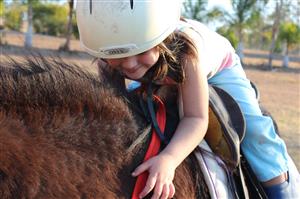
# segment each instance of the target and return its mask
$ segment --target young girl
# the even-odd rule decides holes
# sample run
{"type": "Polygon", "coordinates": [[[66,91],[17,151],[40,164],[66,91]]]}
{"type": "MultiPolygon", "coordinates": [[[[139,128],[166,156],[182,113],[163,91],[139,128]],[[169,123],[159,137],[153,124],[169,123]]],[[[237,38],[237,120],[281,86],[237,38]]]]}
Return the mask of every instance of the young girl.
{"type": "Polygon", "coordinates": [[[90,54],[102,59],[109,66],[122,72],[126,78],[138,81],[151,81],[158,84],[177,84],[180,92],[179,102],[181,113],[181,120],[171,141],[161,153],[145,162],[135,169],[132,176],[136,176],[145,171],[149,172],[148,180],[140,195],[141,199],[153,190],[153,198],[170,198],[174,196],[175,190],[172,182],[176,167],[188,156],[204,137],[208,124],[208,84],[213,84],[222,88],[232,95],[239,104],[245,116],[247,126],[245,138],[241,146],[248,161],[258,178],[263,184],[269,198],[300,198],[300,195],[296,187],[300,187],[300,176],[287,152],[286,147],[282,139],[276,133],[271,118],[262,115],[250,83],[246,77],[239,60],[233,48],[225,38],[210,30],[200,23],[192,20],[180,20],[180,1],[175,0],[127,1],[123,0],[113,1],[96,0],[98,1],[77,1],[77,19],[81,43],[84,49],[90,54]]]}

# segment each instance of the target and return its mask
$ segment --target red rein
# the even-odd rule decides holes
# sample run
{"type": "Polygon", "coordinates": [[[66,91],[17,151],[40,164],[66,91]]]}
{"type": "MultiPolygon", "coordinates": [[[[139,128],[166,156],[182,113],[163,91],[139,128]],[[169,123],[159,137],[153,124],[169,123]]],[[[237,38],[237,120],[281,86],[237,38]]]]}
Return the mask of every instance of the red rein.
{"type": "MultiPolygon", "coordinates": [[[[161,142],[157,134],[153,128],[152,133],[152,138],[144,158],[144,162],[154,156],[158,154],[160,147],[161,142]]],[[[162,133],[164,132],[166,121],[166,112],[165,107],[162,101],[156,96],[154,96],[154,100],[159,104],[158,110],[156,114],[156,118],[160,129],[162,133]]],[[[148,176],[148,172],[144,172],[138,176],[135,185],[134,190],[132,194],[132,199],[139,199],[139,195],[143,189],[145,187],[148,176]]]]}

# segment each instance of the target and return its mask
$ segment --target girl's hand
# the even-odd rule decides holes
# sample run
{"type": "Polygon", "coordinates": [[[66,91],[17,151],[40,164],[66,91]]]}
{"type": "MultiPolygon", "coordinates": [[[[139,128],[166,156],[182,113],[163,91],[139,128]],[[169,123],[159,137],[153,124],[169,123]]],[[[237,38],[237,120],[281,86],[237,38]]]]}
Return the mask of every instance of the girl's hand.
{"type": "Polygon", "coordinates": [[[174,196],[175,192],[175,188],[173,182],[172,183],[174,176],[176,167],[174,161],[173,157],[170,155],[164,154],[160,154],[156,156],[151,158],[145,162],[138,166],[132,174],[133,176],[137,176],[147,170],[148,170],[149,173],[148,178],[146,184],[143,190],[138,197],[142,198],[146,196],[150,191],[154,189],[153,194],[151,199],[162,199],[171,198],[174,196]]]}

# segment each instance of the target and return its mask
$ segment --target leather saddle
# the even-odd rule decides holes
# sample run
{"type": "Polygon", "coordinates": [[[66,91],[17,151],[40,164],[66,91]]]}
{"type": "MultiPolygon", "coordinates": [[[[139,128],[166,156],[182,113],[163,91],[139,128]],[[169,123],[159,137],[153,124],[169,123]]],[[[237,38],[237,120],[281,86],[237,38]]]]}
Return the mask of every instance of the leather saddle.
{"type": "Polygon", "coordinates": [[[244,138],[245,132],[245,122],[244,117],[239,106],[235,100],[225,91],[219,88],[214,86],[209,86],[209,123],[207,132],[205,136],[206,141],[214,153],[220,157],[227,165],[230,169],[234,169],[239,165],[240,157],[240,144],[244,138]]]}
{"type": "MultiPolygon", "coordinates": [[[[239,106],[232,96],[222,89],[218,87],[210,85],[209,88],[209,123],[207,132],[205,136],[205,141],[210,148],[213,155],[222,160],[224,164],[220,165],[227,172],[227,176],[231,189],[233,198],[258,198],[263,199],[267,198],[262,186],[255,176],[242,151],[240,147],[242,141],[245,135],[246,123],[242,112],[239,106]]],[[[199,147],[198,153],[205,153],[205,151],[199,147]]],[[[257,89],[253,84],[256,93],[258,93],[257,89]]],[[[196,149],[195,153],[197,153],[196,149]]]]}

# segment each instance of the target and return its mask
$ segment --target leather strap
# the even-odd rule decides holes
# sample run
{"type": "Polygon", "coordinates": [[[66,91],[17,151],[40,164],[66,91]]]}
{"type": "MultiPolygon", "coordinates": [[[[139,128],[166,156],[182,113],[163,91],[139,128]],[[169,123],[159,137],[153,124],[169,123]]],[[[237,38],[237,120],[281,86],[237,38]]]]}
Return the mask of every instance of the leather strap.
{"type": "MultiPolygon", "coordinates": [[[[158,104],[158,110],[155,118],[152,97],[152,90],[151,93],[151,98],[148,100],[149,97],[147,97],[147,101],[151,100],[151,104],[149,101],[148,104],[148,108],[152,109],[148,111],[153,113],[151,116],[152,121],[153,125],[151,140],[143,161],[144,162],[156,155],[157,155],[160,149],[162,139],[162,137],[164,141],[166,140],[164,135],[163,134],[165,128],[166,120],[166,112],[165,107],[162,101],[157,96],[153,96],[153,98],[158,104]]],[[[145,187],[148,176],[148,172],[146,171],[139,175],[137,178],[134,189],[132,195],[131,199],[139,199],[139,195],[143,189],[145,187]]]]}
{"type": "Polygon", "coordinates": [[[147,94],[147,104],[151,119],[154,130],[155,128],[155,133],[158,135],[162,143],[167,144],[167,142],[166,138],[163,133],[163,132],[159,126],[157,119],[158,118],[157,115],[155,117],[155,112],[153,102],[153,100],[157,102],[159,105],[163,105],[164,106],[163,102],[161,100],[158,96],[154,95],[153,96],[152,88],[152,84],[150,84],[148,85],[147,94]]]}

